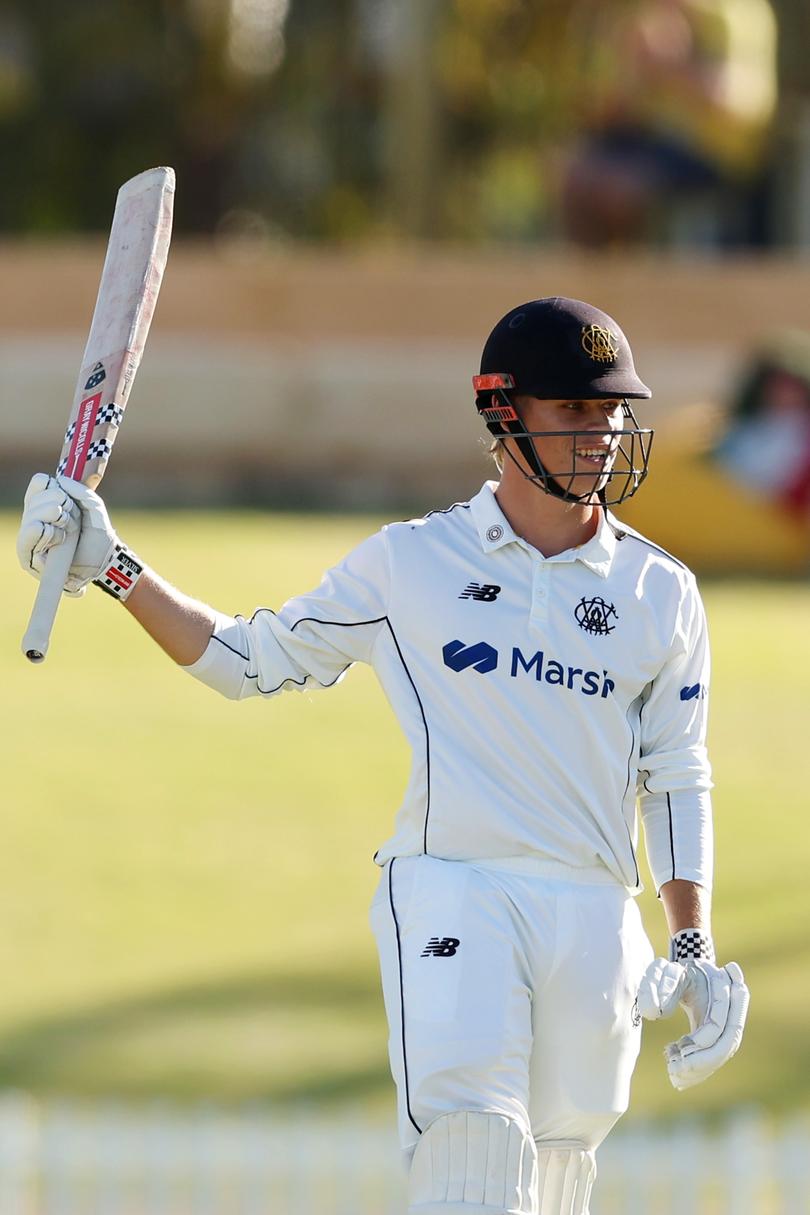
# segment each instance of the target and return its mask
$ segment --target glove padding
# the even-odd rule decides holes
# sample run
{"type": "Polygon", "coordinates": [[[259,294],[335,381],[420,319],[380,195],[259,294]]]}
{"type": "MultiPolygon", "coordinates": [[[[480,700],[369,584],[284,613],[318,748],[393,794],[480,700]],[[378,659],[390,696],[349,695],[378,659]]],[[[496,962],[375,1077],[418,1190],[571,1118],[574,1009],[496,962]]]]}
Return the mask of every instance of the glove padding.
{"type": "Polygon", "coordinates": [[[666,1047],[665,1055],[669,1077],[675,1089],[683,1090],[703,1081],[732,1057],[740,1046],[749,1004],[749,993],[740,966],[733,962],[721,969],[704,960],[689,961],[684,965],[658,957],[649,966],[642,979],[637,999],[638,1010],[642,1017],[651,1020],[672,1016],[679,1004],[683,1006],[690,1022],[690,1032],[666,1047]]]}
{"type": "Polygon", "coordinates": [[[107,566],[119,542],[102,499],[80,482],[61,476],[54,478],[42,472],[33,476],[25,495],[23,513],[17,540],[17,554],[23,569],[40,578],[47,562],[48,552],[64,542],[67,535],[79,532],[79,540],[63,589],[67,594],[75,596],[83,595],[89,582],[93,581],[107,566]]]}

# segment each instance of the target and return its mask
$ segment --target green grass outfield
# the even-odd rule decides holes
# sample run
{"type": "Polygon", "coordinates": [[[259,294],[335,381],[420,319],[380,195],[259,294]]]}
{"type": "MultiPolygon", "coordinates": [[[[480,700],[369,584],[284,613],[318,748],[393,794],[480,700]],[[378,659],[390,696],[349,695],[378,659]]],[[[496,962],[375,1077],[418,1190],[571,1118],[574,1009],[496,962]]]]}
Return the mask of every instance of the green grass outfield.
{"type": "MultiPolygon", "coordinates": [[[[353,1097],[390,1104],[382,1010],[366,909],[377,877],[372,852],[389,831],[408,759],[389,708],[368,670],[357,668],[333,691],[234,705],[179,673],[120,608],[97,592],[63,604],[46,665],[33,670],[18,649],[34,586],[13,564],[14,518],[0,517],[5,598],[0,655],[3,690],[3,798],[0,897],[0,1085],[41,1092],[230,1099],[353,1097]]],[[[683,1031],[681,1020],[647,1035],[635,1086],[634,1109],[650,1115],[720,1111],[731,1103],[788,1109],[807,1102],[810,1089],[810,962],[808,660],[809,587],[752,582],[705,584],[715,655],[712,731],[719,861],[714,933],[722,956],[743,963],[753,991],[748,1034],[739,1059],[703,1087],[680,1096],[670,1091],[659,1052],[667,1038],[683,1031]]],[[[375,519],[221,514],[149,515],[118,517],[119,529],[146,558],[185,590],[232,612],[275,603],[316,583],[322,570],[377,525],[375,519]]],[[[648,928],[659,950],[666,942],[661,912],[648,892],[643,898],[648,928]]]]}

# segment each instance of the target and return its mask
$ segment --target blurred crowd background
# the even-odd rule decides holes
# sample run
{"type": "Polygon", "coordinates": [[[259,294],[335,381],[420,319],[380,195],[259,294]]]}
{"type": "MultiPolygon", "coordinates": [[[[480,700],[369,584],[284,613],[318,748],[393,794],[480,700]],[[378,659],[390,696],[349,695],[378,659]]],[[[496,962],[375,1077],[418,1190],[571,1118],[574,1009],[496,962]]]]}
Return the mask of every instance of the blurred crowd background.
{"type": "Polygon", "coordinates": [[[370,245],[415,238],[477,247],[492,241],[525,244],[565,239],[590,247],[652,242],[662,246],[791,248],[809,241],[807,158],[810,153],[810,15],[803,0],[453,0],[152,0],[134,6],[124,0],[6,1],[0,14],[0,145],[6,170],[0,209],[2,230],[32,235],[105,229],[113,190],[135,165],[171,162],[182,184],[176,223],[180,235],[247,234],[276,242],[309,241],[370,245]]]}
{"type": "Polygon", "coordinates": [[[36,1],[0,9],[0,227],[5,284],[0,369],[10,397],[29,403],[14,414],[0,462],[7,499],[19,491],[19,468],[51,457],[44,442],[56,400],[67,399],[75,337],[87,324],[114,193],[121,181],[153,163],[172,163],[178,175],[174,253],[111,493],[126,501],[419,508],[468,493],[486,472],[470,409],[469,383],[484,337],[500,314],[520,299],[559,293],[589,298],[623,323],[656,398],[644,419],[658,428],[654,478],[627,515],[699,564],[799,571],[807,567],[810,499],[810,343],[805,316],[810,262],[810,12],[803,0],[550,0],[158,0],[146,4],[36,1]],[[694,522],[740,511],[751,539],[742,554],[711,531],[698,541],[694,522]],[[674,492],[688,505],[673,530],[669,506],[674,492]]]}
{"type": "Polygon", "coordinates": [[[0,463],[5,500],[17,500],[22,468],[49,462],[55,402],[68,399],[79,337],[87,325],[115,192],[120,182],[154,163],[172,164],[178,177],[174,247],[154,330],[109,492],[120,501],[413,508],[468,494],[487,472],[470,407],[470,382],[484,337],[500,314],[522,299],[557,293],[585,297],[617,316],[656,395],[644,419],[658,428],[655,474],[627,516],[703,567],[805,570],[810,546],[810,346],[806,318],[810,268],[810,12],[803,0],[285,0],[7,1],[0,10],[0,255],[5,286],[0,308],[0,373],[8,399],[27,401],[13,410],[0,463]],[[742,553],[711,528],[699,537],[694,523],[739,511],[750,539],[742,553]],[[674,492],[686,506],[673,528],[670,506],[674,492]]]}

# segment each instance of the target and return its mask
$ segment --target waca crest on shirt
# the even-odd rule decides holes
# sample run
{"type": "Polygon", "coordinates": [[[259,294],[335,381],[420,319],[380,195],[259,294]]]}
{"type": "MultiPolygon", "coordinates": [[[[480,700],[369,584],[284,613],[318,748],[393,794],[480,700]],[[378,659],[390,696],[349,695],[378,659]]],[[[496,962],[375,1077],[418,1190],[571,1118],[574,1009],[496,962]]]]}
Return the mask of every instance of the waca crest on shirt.
{"type": "Polygon", "coordinates": [[[598,635],[606,635],[613,631],[615,624],[610,622],[619,620],[614,604],[608,604],[602,597],[596,596],[591,598],[582,598],[575,609],[575,617],[580,627],[588,633],[598,635]]]}

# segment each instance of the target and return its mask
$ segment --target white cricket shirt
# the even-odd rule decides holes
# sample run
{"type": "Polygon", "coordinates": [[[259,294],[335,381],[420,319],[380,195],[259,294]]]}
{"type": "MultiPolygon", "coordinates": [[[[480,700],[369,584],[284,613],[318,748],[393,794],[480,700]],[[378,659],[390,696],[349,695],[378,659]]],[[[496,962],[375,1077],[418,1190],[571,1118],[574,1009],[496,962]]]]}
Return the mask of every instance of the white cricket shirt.
{"type": "Polygon", "coordinates": [[[318,589],[288,601],[278,613],[261,607],[250,620],[219,615],[207,650],[188,672],[231,698],[334,685],[354,661],[371,663],[412,748],[412,767],[392,836],[377,850],[376,861],[422,853],[455,860],[531,856],[583,870],[605,867],[621,884],[638,889],[636,795],[656,886],[674,877],[711,885],[710,772],[705,745],[709,661],[704,612],[692,573],[676,560],[604,511],[596,535],[586,544],[547,559],[513,532],[488,482],[470,502],[382,528],[326,573],[318,589]]]}

